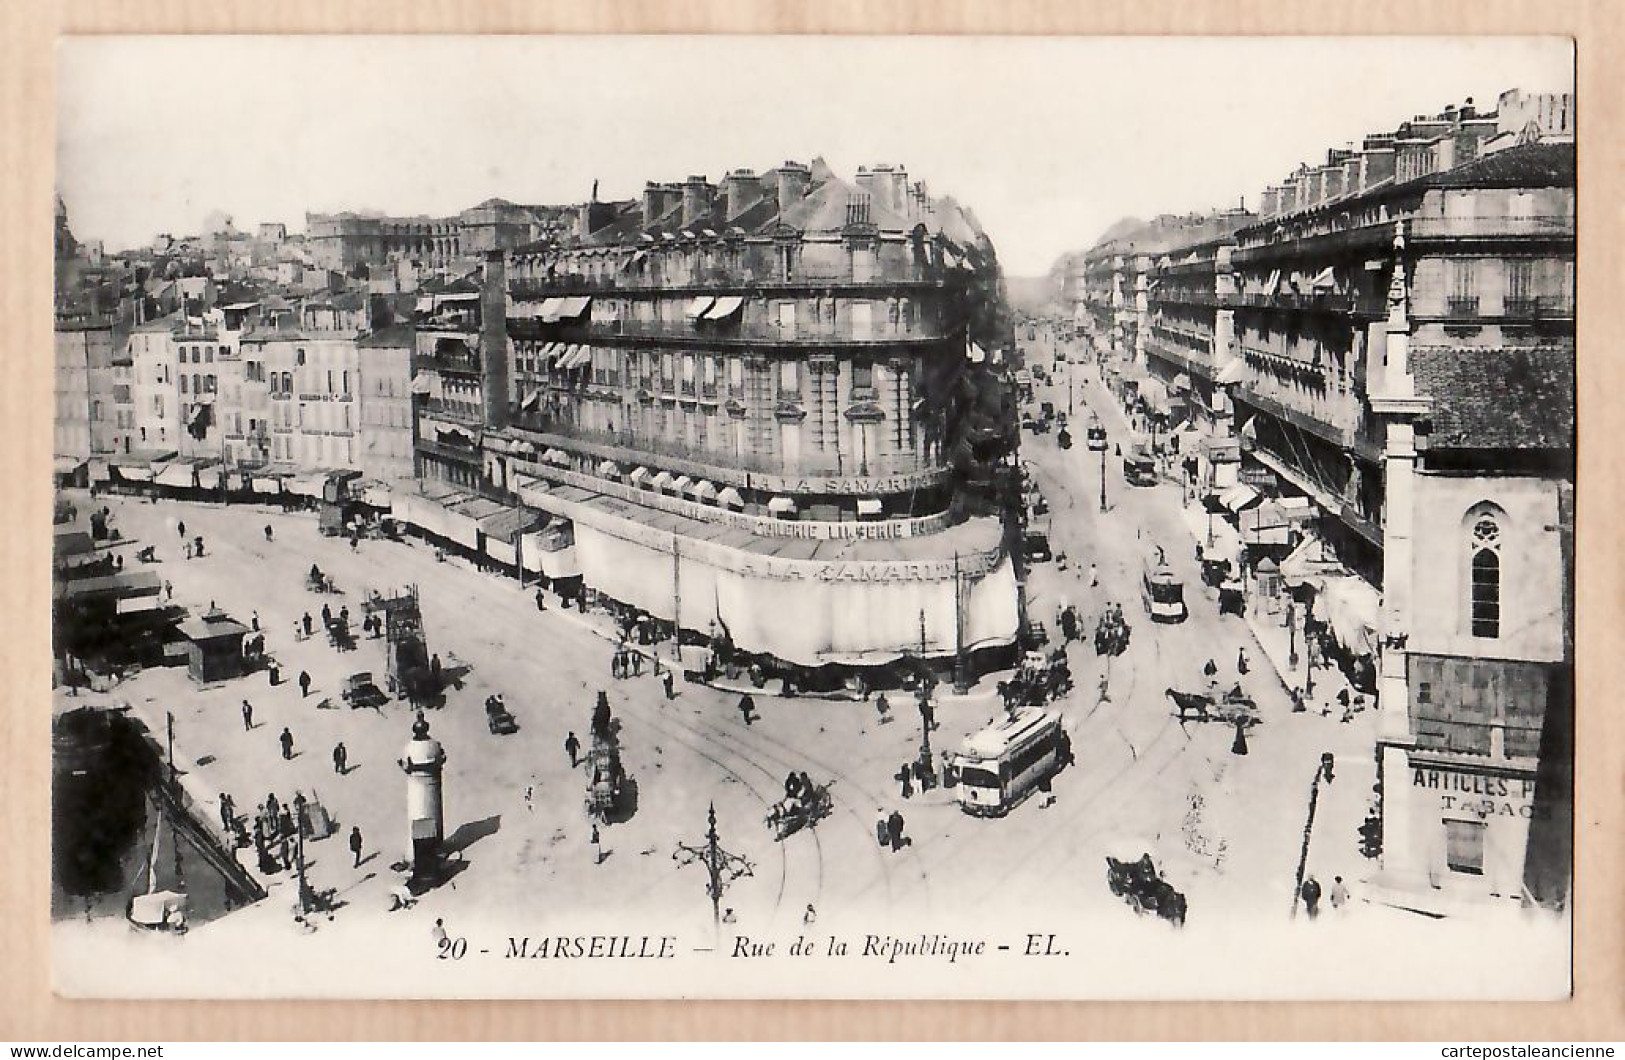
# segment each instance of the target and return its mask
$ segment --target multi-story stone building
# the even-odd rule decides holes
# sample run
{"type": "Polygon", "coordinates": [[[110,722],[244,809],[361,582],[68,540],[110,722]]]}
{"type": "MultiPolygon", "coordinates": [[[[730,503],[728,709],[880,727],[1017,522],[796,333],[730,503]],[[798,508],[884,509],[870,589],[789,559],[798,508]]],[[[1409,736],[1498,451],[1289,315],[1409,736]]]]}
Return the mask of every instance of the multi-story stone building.
{"type": "MultiPolygon", "coordinates": [[[[1509,92],[1486,114],[1467,104],[1335,150],[1262,194],[1259,215],[1226,234],[1201,233],[1144,255],[1144,231],[1088,251],[1079,305],[1099,344],[1221,412],[1213,428],[1240,436],[1252,479],[1312,502],[1312,530],[1349,571],[1381,586],[1381,616],[1371,630],[1343,629],[1344,650],[1374,656],[1384,723],[1378,754],[1382,775],[1385,878],[1435,893],[1516,896],[1527,886],[1545,901],[1566,887],[1571,701],[1572,440],[1574,397],[1575,185],[1573,97],[1509,92]],[[1149,341],[1132,341],[1127,308],[1132,289],[1144,290],[1149,341]]],[[[1335,579],[1314,579],[1317,615],[1330,616],[1335,579]]]]}
{"type": "Polygon", "coordinates": [[[751,652],[808,666],[884,664],[904,653],[940,657],[1013,643],[1017,628],[1015,578],[999,520],[962,510],[964,472],[1006,443],[996,426],[977,434],[973,376],[994,392],[992,362],[1011,339],[993,248],[966,212],[887,165],[841,180],[820,161],[729,174],[718,186],[696,176],[678,184],[649,184],[640,200],[583,204],[576,232],[487,259],[479,288],[425,293],[416,323],[423,476],[509,496],[550,515],[581,579],[608,597],[751,652]]]}
{"type": "Polygon", "coordinates": [[[416,422],[411,395],[412,367],[416,344],[415,334],[411,326],[396,326],[364,335],[357,340],[358,373],[361,381],[360,406],[360,466],[366,477],[386,483],[394,483],[415,477],[414,443],[416,422]]]}
{"type": "Polygon", "coordinates": [[[136,448],[173,451],[178,444],[181,427],[181,408],[177,399],[178,369],[172,332],[178,323],[173,315],[134,327],[128,342],[133,375],[136,448]]]}

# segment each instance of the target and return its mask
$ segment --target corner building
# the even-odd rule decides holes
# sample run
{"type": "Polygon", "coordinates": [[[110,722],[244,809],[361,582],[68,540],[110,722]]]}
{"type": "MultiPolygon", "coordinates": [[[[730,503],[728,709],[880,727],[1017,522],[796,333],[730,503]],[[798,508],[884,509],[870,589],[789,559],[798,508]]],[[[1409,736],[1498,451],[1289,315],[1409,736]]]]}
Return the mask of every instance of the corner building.
{"type": "MultiPolygon", "coordinates": [[[[970,215],[948,199],[933,199],[899,167],[877,166],[846,182],[817,160],[763,172],[733,171],[718,186],[700,177],[647,185],[640,200],[583,204],[575,235],[531,244],[507,255],[505,303],[481,307],[483,340],[493,311],[506,315],[507,348],[469,337],[459,350],[480,390],[466,410],[482,412],[481,479],[550,516],[585,584],[621,603],[759,655],[807,668],[884,665],[906,655],[943,659],[1011,645],[1018,632],[1016,578],[999,519],[966,516],[955,503],[956,387],[984,345],[999,346],[998,273],[993,247],[970,215]]],[[[488,259],[485,286],[502,275],[488,259]]]]}

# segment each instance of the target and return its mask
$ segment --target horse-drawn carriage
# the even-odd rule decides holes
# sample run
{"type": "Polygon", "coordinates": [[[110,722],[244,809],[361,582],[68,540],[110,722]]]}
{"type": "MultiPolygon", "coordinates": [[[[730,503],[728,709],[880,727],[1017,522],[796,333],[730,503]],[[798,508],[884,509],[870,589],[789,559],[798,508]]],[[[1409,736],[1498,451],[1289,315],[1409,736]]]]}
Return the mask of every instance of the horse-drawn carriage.
{"type": "Polygon", "coordinates": [[[518,731],[517,721],[511,712],[506,709],[505,702],[500,694],[486,697],[485,710],[489,731],[494,735],[510,735],[518,731]]]}
{"type": "Polygon", "coordinates": [[[354,631],[347,620],[338,616],[333,616],[326,624],[330,645],[340,652],[356,650],[357,643],[354,631]]]}
{"type": "Polygon", "coordinates": [[[1120,607],[1114,604],[1107,607],[1101,616],[1094,635],[1094,647],[1098,656],[1112,656],[1121,655],[1126,650],[1130,637],[1130,629],[1123,617],[1120,607]]]}
{"type": "Polygon", "coordinates": [[[813,784],[805,773],[791,775],[787,781],[785,797],[771,807],[766,817],[766,824],[773,833],[775,841],[781,841],[804,827],[810,828],[833,811],[833,802],[828,785],[813,784]]]}
{"type": "Polygon", "coordinates": [[[585,806],[589,816],[607,823],[619,802],[625,779],[617,741],[611,736],[596,736],[586,756],[585,767],[589,778],[585,806]]]}
{"type": "Polygon", "coordinates": [[[1001,682],[1001,691],[1006,707],[1031,706],[1042,706],[1065,695],[1071,690],[1073,682],[1064,648],[1058,648],[1046,654],[1035,650],[1026,654],[1009,682],[1001,682]]]}
{"type": "Polygon", "coordinates": [[[1108,884],[1113,894],[1127,901],[1137,914],[1151,913],[1169,921],[1176,926],[1182,926],[1186,918],[1186,897],[1160,875],[1149,853],[1145,853],[1136,861],[1123,861],[1107,856],[1108,884]]]}
{"type": "Polygon", "coordinates": [[[1252,698],[1244,693],[1240,686],[1236,685],[1221,695],[1215,691],[1189,692],[1167,687],[1164,694],[1174,703],[1180,722],[1193,718],[1199,721],[1217,720],[1232,725],[1239,723],[1249,726],[1258,722],[1257,707],[1252,698]]]}

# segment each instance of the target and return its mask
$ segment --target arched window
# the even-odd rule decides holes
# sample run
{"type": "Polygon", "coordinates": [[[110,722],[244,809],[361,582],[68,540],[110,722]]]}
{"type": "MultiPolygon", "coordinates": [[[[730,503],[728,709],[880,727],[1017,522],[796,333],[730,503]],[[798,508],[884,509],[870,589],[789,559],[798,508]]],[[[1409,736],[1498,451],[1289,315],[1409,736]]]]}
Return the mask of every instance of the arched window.
{"type": "Polygon", "coordinates": [[[1483,514],[1472,523],[1469,542],[1470,562],[1470,629],[1474,637],[1494,639],[1499,637],[1501,617],[1501,540],[1500,525],[1492,514],[1483,514]]]}

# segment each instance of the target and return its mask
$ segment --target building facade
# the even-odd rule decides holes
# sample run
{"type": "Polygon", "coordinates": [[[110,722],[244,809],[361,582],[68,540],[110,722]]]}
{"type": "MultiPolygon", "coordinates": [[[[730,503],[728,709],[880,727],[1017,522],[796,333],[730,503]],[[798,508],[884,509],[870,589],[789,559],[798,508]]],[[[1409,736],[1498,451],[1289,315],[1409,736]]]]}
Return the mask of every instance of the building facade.
{"type": "Polygon", "coordinates": [[[476,291],[452,286],[422,293],[416,322],[418,453],[425,479],[519,501],[549,517],[563,565],[608,598],[754,653],[804,667],[881,665],[906,654],[948,658],[1014,642],[1018,621],[1014,570],[999,520],[959,510],[957,468],[1001,440],[955,432],[976,414],[963,408],[966,378],[1010,337],[992,245],[953,201],[932,198],[899,167],[879,166],[842,181],[820,161],[669,184],[650,183],[640,200],[583,204],[574,231],[487,258],[476,291]]]}
{"type": "Polygon", "coordinates": [[[412,368],[416,344],[415,332],[409,327],[399,326],[368,334],[357,340],[357,358],[361,389],[359,402],[361,469],[368,478],[391,483],[415,478],[414,442],[416,421],[411,390],[412,368]]]}

